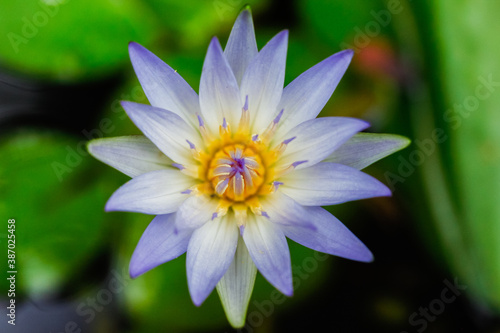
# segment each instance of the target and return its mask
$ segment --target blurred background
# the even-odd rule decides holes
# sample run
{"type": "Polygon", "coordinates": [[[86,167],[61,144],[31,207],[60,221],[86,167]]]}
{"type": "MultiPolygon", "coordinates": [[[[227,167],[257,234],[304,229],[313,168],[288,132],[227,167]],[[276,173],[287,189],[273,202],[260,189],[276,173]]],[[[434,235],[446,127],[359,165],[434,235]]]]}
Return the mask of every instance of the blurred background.
{"type": "MultiPolygon", "coordinates": [[[[259,49],[281,29],[290,29],[286,83],[326,57],[347,47],[356,50],[353,62],[321,116],[351,116],[368,120],[372,125],[369,131],[401,134],[412,138],[412,145],[365,170],[393,188],[394,197],[373,199],[329,207],[375,254],[375,263],[364,264],[322,255],[291,242],[295,296],[285,299],[258,274],[244,332],[334,331],[339,332],[500,332],[500,78],[499,1],[442,0],[430,1],[392,0],[294,0],[286,3],[275,0],[88,0],[0,1],[0,252],[7,254],[8,219],[16,219],[16,327],[7,324],[8,317],[2,314],[0,332],[232,332],[215,291],[199,309],[193,305],[188,295],[184,255],[132,281],[127,273],[129,259],[151,216],[129,213],[103,213],[106,200],[128,177],[88,156],[84,145],[91,138],[140,134],[118,104],[120,100],[148,103],[128,60],[127,42],[138,41],[163,59],[198,90],[202,63],[211,36],[217,35],[224,46],[234,20],[246,2],[252,7],[259,49]]],[[[0,260],[0,301],[3,314],[8,303],[7,256],[0,260]]]]}

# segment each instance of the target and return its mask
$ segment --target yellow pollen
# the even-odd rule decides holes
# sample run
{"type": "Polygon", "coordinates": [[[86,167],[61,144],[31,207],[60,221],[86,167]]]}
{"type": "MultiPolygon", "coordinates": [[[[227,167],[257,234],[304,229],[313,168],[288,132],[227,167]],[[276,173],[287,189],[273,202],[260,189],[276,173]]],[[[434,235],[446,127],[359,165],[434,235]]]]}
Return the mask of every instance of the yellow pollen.
{"type": "Polygon", "coordinates": [[[251,148],[243,144],[231,144],[223,147],[214,154],[209,166],[207,176],[213,187],[215,193],[221,197],[233,201],[240,202],[253,195],[256,194],[264,181],[265,171],[260,155],[251,148]]]}

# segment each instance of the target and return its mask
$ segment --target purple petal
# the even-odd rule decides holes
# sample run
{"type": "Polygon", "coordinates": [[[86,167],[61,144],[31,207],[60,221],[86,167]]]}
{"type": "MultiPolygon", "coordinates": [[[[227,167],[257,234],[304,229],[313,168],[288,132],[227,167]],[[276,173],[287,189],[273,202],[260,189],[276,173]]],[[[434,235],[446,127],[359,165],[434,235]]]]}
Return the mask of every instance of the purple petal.
{"type": "Polygon", "coordinates": [[[196,93],[182,77],[174,70],[155,55],[137,43],[131,42],[129,45],[129,51],[132,64],[143,89],[151,105],[168,110],[178,115],[185,121],[196,126],[196,115],[200,113],[198,97],[196,93]]]}
{"type": "Polygon", "coordinates": [[[195,163],[186,140],[192,142],[198,147],[202,147],[202,142],[196,130],[185,122],[182,118],[172,112],[147,105],[130,102],[122,102],[121,104],[131,119],[140,130],[166,155],[176,162],[181,164],[190,165],[195,163]]]}
{"type": "Polygon", "coordinates": [[[285,71],[288,36],[288,31],[285,30],[279,33],[265,45],[262,49],[252,60],[249,64],[246,70],[241,83],[241,104],[244,104],[244,98],[248,95],[250,118],[253,128],[253,132],[258,132],[267,127],[276,115],[275,111],[281,98],[283,87],[285,71]]]}
{"type": "Polygon", "coordinates": [[[167,215],[159,215],[154,218],[143,234],[133,254],[129,267],[130,276],[134,278],[150,270],[159,265],[176,258],[182,254],[187,250],[189,240],[192,233],[192,231],[176,232],[175,227],[175,214],[169,214],[167,215]]]}
{"type": "Polygon", "coordinates": [[[358,133],[337,149],[329,156],[324,160],[327,162],[333,162],[350,166],[360,170],[389,155],[404,148],[410,144],[410,140],[405,137],[397,135],[389,134],[358,133]]]}
{"type": "Polygon", "coordinates": [[[305,168],[313,165],[324,159],[358,132],[368,127],[369,124],[361,120],[344,117],[325,117],[305,121],[288,132],[285,137],[290,138],[296,136],[296,139],[288,143],[285,151],[277,163],[277,168],[286,167],[295,162],[307,160],[307,162],[299,165],[297,169],[305,168]]]}
{"type": "Polygon", "coordinates": [[[382,183],[371,176],[356,169],[340,164],[326,162],[317,164],[308,168],[293,171],[279,179],[285,184],[279,189],[300,204],[306,206],[319,206],[332,205],[350,201],[374,197],[387,196],[391,196],[391,191],[382,183]]]}
{"type": "Polygon", "coordinates": [[[195,305],[198,306],[205,300],[225,273],[233,260],[238,242],[238,229],[235,221],[226,215],[222,218],[211,221],[194,231],[188,246],[186,262],[189,289],[191,297],[195,305]]]}
{"type": "Polygon", "coordinates": [[[343,76],[352,58],[353,54],[353,50],[346,50],[337,53],[331,56],[307,70],[284,88],[283,93],[278,109],[285,109],[285,113],[283,117],[281,125],[276,135],[280,139],[282,134],[301,123],[308,120],[316,118],[327,102],[343,76]]]}
{"type": "Polygon", "coordinates": [[[173,162],[157,148],[149,139],[144,136],[136,135],[138,136],[130,136],[95,139],[89,142],[87,148],[92,156],[131,177],[135,177],[142,174],[152,171],[164,169],[173,162]]]}
{"type": "Polygon", "coordinates": [[[216,37],[214,37],[209,46],[203,67],[200,84],[200,101],[201,111],[205,121],[213,133],[218,133],[219,127],[226,118],[232,128],[237,129],[241,113],[241,109],[243,105],[240,101],[240,95],[237,81],[216,37]]]}
{"type": "Polygon", "coordinates": [[[263,210],[268,216],[271,222],[282,225],[292,225],[304,228],[314,228],[314,225],[310,221],[310,217],[306,209],[289,197],[277,190],[275,193],[261,198],[260,200],[263,210]]]}
{"type": "Polygon", "coordinates": [[[249,63],[258,52],[255,36],[251,12],[249,6],[240,13],[233,27],[227,43],[224,52],[237,81],[240,84],[245,71],[249,63]]]}
{"type": "Polygon", "coordinates": [[[248,220],[243,234],[243,238],[254,263],[263,276],[275,287],[281,292],[288,296],[292,296],[293,292],[290,255],[288,245],[285,237],[282,231],[276,225],[266,218],[257,216],[251,214],[248,220]]]}
{"type": "Polygon", "coordinates": [[[136,177],[125,184],[115,191],[108,201],[105,207],[106,211],[123,211],[138,212],[148,214],[167,214],[175,212],[179,207],[189,196],[181,193],[191,186],[196,184],[194,179],[181,173],[177,170],[171,169],[165,169],[150,172],[136,177]]]}
{"type": "Polygon", "coordinates": [[[306,229],[294,226],[279,226],[286,236],[296,242],[312,249],[318,251],[342,257],[353,260],[365,262],[369,262],[373,260],[373,255],[365,245],[336,218],[327,211],[319,207],[306,207],[310,215],[310,218],[316,229],[306,229]]]}

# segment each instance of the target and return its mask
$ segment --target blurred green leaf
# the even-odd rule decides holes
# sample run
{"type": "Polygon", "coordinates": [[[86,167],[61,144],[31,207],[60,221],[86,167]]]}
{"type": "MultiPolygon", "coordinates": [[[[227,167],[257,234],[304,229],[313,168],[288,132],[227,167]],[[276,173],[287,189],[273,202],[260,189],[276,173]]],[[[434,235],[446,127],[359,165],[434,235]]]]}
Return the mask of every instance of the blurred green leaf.
{"type": "Polygon", "coordinates": [[[298,2],[299,9],[306,21],[306,26],[314,31],[316,36],[326,44],[331,44],[338,46],[344,41],[351,43],[348,38],[352,39],[356,34],[365,33],[365,24],[375,19],[370,14],[378,4],[383,7],[379,0],[373,1],[356,0],[350,1],[337,1],[325,0],[311,1],[303,0],[298,2]]]}
{"type": "Polygon", "coordinates": [[[19,71],[32,74],[34,73],[54,79],[73,80],[94,75],[102,75],[115,69],[128,59],[127,44],[131,40],[146,44],[150,43],[160,31],[157,18],[141,1],[135,0],[120,1],[106,0],[46,0],[42,1],[28,0],[20,2],[1,0],[0,29],[3,33],[0,40],[3,46],[0,50],[0,59],[7,65],[19,71]]]}
{"type": "MultiPolygon", "coordinates": [[[[6,232],[6,219],[14,218],[16,222],[16,266],[18,273],[17,292],[35,294],[54,292],[71,277],[77,276],[77,272],[96,254],[103,239],[104,229],[103,221],[104,215],[103,207],[109,193],[105,183],[98,181],[92,169],[93,161],[83,158],[78,149],[78,142],[61,134],[37,134],[33,132],[24,132],[4,140],[0,145],[2,160],[0,168],[0,215],[5,219],[4,230],[0,231],[2,235],[6,232]]],[[[2,285],[7,280],[2,279],[2,285]]]]}
{"type": "Polygon", "coordinates": [[[229,36],[229,30],[241,10],[245,4],[249,4],[254,11],[267,1],[263,0],[236,1],[218,0],[209,1],[201,0],[187,0],[183,1],[173,0],[146,0],[146,2],[160,18],[162,23],[168,31],[173,32],[173,39],[169,42],[183,46],[195,47],[202,46],[206,49],[208,46],[210,38],[226,26],[227,36],[218,36],[223,40],[229,36]]]}
{"type": "Polygon", "coordinates": [[[456,1],[445,0],[433,3],[439,59],[444,88],[444,100],[449,109],[437,111],[436,117],[447,126],[450,140],[451,158],[445,160],[444,169],[451,174],[453,180],[451,197],[455,199],[453,204],[459,223],[458,227],[464,239],[469,261],[462,261],[464,265],[470,264],[475,272],[473,280],[469,281],[473,289],[481,297],[500,311],[500,233],[500,132],[498,128],[500,117],[498,110],[500,103],[500,70],[498,64],[500,45],[497,41],[500,24],[497,14],[500,10],[500,3],[486,0],[471,2],[464,0],[456,1]]]}
{"type": "MultiPolygon", "coordinates": [[[[419,26],[424,49],[414,48],[409,51],[413,54],[422,53],[426,55],[426,65],[430,79],[427,87],[417,80],[413,83],[411,94],[412,125],[416,133],[416,137],[413,154],[419,153],[424,159],[421,166],[412,162],[411,168],[417,166],[423,178],[411,188],[416,198],[426,199],[414,204],[427,245],[433,251],[438,248],[437,257],[444,260],[455,276],[465,285],[470,296],[484,307],[500,309],[500,207],[497,202],[500,195],[500,134],[496,127],[500,120],[497,109],[500,102],[500,70],[496,63],[500,49],[500,44],[495,42],[500,25],[494,13],[500,9],[500,3],[488,1],[469,2],[444,0],[430,3],[423,2],[413,3],[417,11],[416,20],[426,17],[433,17],[430,25],[426,19],[424,26],[419,26]],[[432,134],[442,131],[441,139],[439,143],[432,134]],[[428,207],[415,207],[423,203],[428,207]],[[421,213],[428,210],[430,214],[421,213]]],[[[403,44],[415,39],[402,33],[400,37],[403,44]]],[[[406,16],[405,22],[410,22],[411,18],[406,16]]]]}

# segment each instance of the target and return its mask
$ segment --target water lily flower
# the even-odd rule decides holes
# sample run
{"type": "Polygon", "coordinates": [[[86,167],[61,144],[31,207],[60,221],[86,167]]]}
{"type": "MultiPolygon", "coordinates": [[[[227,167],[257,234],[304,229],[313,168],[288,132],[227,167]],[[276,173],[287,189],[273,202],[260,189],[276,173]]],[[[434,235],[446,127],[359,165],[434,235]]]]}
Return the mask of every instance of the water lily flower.
{"type": "Polygon", "coordinates": [[[140,239],[130,262],[130,275],[134,278],[186,252],[187,281],[192,300],[198,307],[216,287],[229,321],[235,327],[243,327],[257,270],[275,287],[285,295],[291,296],[293,292],[290,254],[286,238],[318,251],[367,263],[374,258],[366,246],[337,219],[320,206],[339,204],[347,201],[390,195],[390,190],[384,184],[359,170],[408,144],[408,139],[396,135],[357,133],[369,127],[365,121],[344,117],[316,117],[329,99],[351,61],[354,52],[348,50],[336,53],[309,69],[283,89],[288,31],[281,31],[258,52],[250,9],[245,9],[238,16],[224,51],[215,36],[210,42],[203,67],[198,95],[178,73],[145,48],[133,42],[129,45],[131,61],[141,84],[151,105],[122,101],[123,107],[130,118],[145,135],[92,140],[87,147],[94,157],[133,178],[112,195],[104,208],[108,211],[128,211],[156,215],[140,239]]]}

